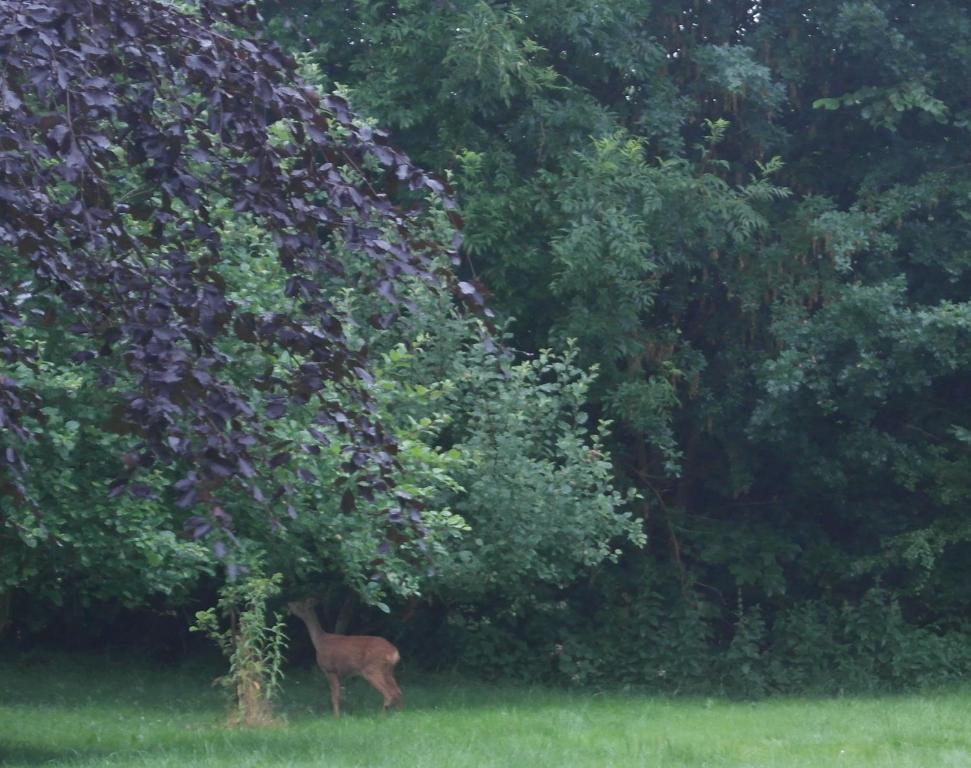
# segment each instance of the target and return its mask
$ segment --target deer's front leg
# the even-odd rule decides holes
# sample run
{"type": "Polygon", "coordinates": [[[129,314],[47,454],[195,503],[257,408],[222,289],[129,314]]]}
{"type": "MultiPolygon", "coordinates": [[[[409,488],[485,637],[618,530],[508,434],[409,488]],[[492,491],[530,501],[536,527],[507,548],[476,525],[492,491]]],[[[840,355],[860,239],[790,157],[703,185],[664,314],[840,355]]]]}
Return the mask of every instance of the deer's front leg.
{"type": "Polygon", "coordinates": [[[331,688],[331,700],[334,718],[340,718],[340,677],[337,673],[326,672],[331,688]]]}

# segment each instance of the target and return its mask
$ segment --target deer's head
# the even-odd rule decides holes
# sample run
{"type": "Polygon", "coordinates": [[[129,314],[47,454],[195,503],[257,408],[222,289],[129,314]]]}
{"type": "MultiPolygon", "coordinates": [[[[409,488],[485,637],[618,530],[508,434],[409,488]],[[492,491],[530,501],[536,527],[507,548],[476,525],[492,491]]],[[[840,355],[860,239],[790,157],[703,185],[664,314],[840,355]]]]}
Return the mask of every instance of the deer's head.
{"type": "Polygon", "coordinates": [[[315,608],[319,601],[317,597],[310,596],[296,601],[292,601],[287,604],[289,610],[292,614],[301,618],[309,616],[315,616],[315,608]]]}

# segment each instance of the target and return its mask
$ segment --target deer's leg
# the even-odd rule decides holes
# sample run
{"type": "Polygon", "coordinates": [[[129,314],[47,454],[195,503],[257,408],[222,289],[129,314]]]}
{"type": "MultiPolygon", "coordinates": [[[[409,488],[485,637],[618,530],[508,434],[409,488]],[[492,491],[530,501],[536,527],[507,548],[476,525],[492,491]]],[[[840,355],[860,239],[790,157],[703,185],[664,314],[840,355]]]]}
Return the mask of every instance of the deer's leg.
{"type": "Polygon", "coordinates": [[[369,669],[362,670],[361,674],[383,697],[383,710],[387,710],[389,706],[394,700],[394,696],[393,689],[389,687],[382,670],[369,669]]]}
{"type": "Polygon", "coordinates": [[[326,672],[331,688],[331,699],[333,714],[335,718],[340,718],[340,678],[338,674],[329,672],[326,672]]]}
{"type": "Polygon", "coordinates": [[[402,692],[395,679],[393,673],[393,669],[390,668],[384,671],[384,677],[386,686],[392,695],[392,704],[400,710],[401,706],[402,692]]]}

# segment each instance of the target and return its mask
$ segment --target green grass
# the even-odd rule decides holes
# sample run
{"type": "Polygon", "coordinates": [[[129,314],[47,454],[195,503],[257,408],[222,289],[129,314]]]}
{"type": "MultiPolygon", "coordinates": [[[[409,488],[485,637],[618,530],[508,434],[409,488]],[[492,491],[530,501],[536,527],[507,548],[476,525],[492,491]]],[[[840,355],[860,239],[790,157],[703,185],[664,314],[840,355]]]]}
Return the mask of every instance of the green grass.
{"type": "Polygon", "coordinates": [[[940,768],[971,766],[971,689],[886,697],[823,699],[784,698],[750,703],[533,688],[403,676],[407,708],[400,714],[378,715],[379,695],[357,681],[347,687],[347,715],[339,722],[328,716],[326,680],[309,669],[293,671],[286,679],[280,710],[287,723],[262,730],[225,729],[222,693],[209,685],[214,670],[197,666],[168,668],[89,657],[28,658],[0,660],[0,766],[169,766],[176,768],[220,766],[274,768],[289,766],[489,767],[659,766],[680,767],[870,766],[940,768]]]}

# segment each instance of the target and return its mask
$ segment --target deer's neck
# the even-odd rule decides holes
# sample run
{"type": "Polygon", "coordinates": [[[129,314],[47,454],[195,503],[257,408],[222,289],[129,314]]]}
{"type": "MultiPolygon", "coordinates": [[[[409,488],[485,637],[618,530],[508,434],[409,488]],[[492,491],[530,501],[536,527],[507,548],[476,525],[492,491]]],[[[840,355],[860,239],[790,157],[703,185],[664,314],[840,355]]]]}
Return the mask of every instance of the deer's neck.
{"type": "Polygon", "coordinates": [[[307,627],[310,637],[315,648],[320,648],[325,641],[329,634],[323,630],[315,614],[310,616],[301,616],[307,627]]]}

